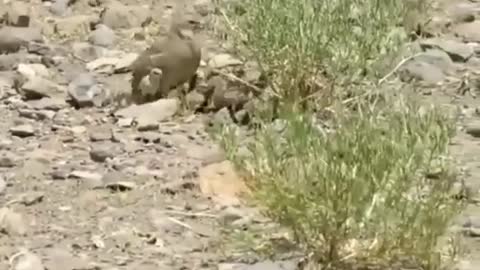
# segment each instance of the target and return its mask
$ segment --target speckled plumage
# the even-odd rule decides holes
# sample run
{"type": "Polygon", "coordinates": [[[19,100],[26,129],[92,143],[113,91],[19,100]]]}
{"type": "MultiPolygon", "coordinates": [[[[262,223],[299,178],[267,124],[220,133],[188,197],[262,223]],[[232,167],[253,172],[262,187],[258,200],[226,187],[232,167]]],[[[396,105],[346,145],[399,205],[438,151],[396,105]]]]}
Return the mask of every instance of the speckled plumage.
{"type": "Polygon", "coordinates": [[[149,74],[152,69],[156,68],[161,70],[162,74],[159,87],[155,93],[155,98],[163,97],[167,95],[171,88],[178,86],[188,81],[191,84],[195,84],[196,76],[196,72],[200,64],[201,56],[201,49],[193,34],[193,29],[199,24],[196,21],[183,19],[180,23],[178,21],[173,23],[168,34],[164,37],[155,41],[150,47],[140,54],[131,66],[132,74],[132,80],[131,84],[132,90],[132,97],[135,102],[139,102],[148,101],[142,94],[139,86],[142,79],[149,74]]]}

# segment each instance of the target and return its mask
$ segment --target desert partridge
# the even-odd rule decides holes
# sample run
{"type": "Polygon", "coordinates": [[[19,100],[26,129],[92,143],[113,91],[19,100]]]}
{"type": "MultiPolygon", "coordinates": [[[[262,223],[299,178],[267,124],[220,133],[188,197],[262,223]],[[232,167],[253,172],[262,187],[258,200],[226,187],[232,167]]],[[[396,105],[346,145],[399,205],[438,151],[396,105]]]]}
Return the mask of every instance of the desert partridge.
{"type": "Polygon", "coordinates": [[[196,82],[196,72],[199,66],[201,58],[201,49],[194,35],[195,30],[199,29],[199,22],[192,19],[183,18],[174,20],[167,35],[164,37],[155,41],[150,47],[140,54],[131,66],[132,74],[131,88],[132,86],[132,98],[134,102],[139,103],[150,101],[145,99],[139,86],[142,79],[151,72],[152,68],[161,70],[161,77],[159,85],[154,98],[158,98],[165,97],[171,89],[180,85],[188,81],[190,89],[194,87],[196,82]]]}

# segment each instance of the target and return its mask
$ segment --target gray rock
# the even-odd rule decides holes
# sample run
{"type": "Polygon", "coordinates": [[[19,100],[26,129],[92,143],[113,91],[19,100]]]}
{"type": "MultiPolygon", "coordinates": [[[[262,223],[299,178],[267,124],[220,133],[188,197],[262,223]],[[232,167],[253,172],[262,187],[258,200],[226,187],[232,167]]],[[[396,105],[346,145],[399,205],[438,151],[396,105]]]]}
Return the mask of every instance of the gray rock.
{"type": "Polygon", "coordinates": [[[454,267],[451,269],[456,270],[477,270],[480,264],[480,260],[472,258],[471,260],[467,260],[463,259],[458,261],[454,267]]]}
{"type": "Polygon", "coordinates": [[[244,71],[245,73],[243,77],[245,80],[246,81],[253,84],[257,84],[261,80],[262,74],[261,69],[257,63],[252,61],[248,61],[250,62],[246,62],[245,65],[244,71]]]}
{"type": "Polygon", "coordinates": [[[127,177],[124,173],[120,172],[111,172],[106,174],[105,174],[102,180],[104,184],[104,187],[109,189],[113,191],[128,191],[136,188],[137,186],[134,182],[128,181],[123,180],[128,178],[127,177]]]}
{"type": "Polygon", "coordinates": [[[480,42],[480,21],[474,21],[472,22],[455,25],[452,29],[455,34],[460,37],[466,42],[480,42]]]}
{"type": "Polygon", "coordinates": [[[107,141],[108,141],[112,140],[113,136],[112,131],[108,129],[94,128],[96,129],[91,132],[90,131],[89,137],[92,142],[107,141]]]}
{"type": "Polygon", "coordinates": [[[15,167],[17,163],[18,158],[13,154],[10,152],[2,152],[0,155],[0,167],[4,168],[8,168],[15,167]]]}
{"type": "Polygon", "coordinates": [[[4,16],[6,17],[6,21],[7,25],[18,27],[28,27],[30,23],[30,18],[29,13],[30,5],[24,2],[18,1],[15,1],[11,2],[4,16]]]}
{"type": "Polygon", "coordinates": [[[425,63],[430,64],[439,68],[445,73],[448,73],[454,70],[453,61],[452,61],[447,53],[441,50],[435,49],[429,49],[431,50],[427,50],[423,53],[414,58],[413,61],[416,61],[425,63]]]}
{"type": "Polygon", "coordinates": [[[47,97],[36,100],[32,100],[27,103],[34,109],[39,110],[45,110],[58,111],[62,109],[67,107],[67,104],[64,99],[56,98],[52,98],[47,97]]]}
{"type": "Polygon", "coordinates": [[[206,16],[215,12],[215,7],[211,5],[209,1],[207,0],[198,0],[194,2],[194,8],[197,13],[202,16],[206,16]]]}
{"type": "Polygon", "coordinates": [[[460,3],[455,3],[449,4],[447,8],[447,12],[449,16],[454,23],[458,23],[473,22],[475,19],[475,10],[478,9],[474,4],[470,3],[458,2],[460,3]]]}
{"type": "Polygon", "coordinates": [[[0,177],[0,195],[3,195],[5,192],[7,185],[7,184],[3,177],[0,177]]]}
{"type": "Polygon", "coordinates": [[[15,85],[16,83],[14,77],[11,73],[8,73],[0,72],[0,99],[3,99],[16,94],[15,85]]]}
{"type": "Polygon", "coordinates": [[[233,57],[232,55],[224,53],[225,54],[218,54],[214,56],[209,60],[208,65],[211,68],[217,69],[224,68],[230,66],[237,66],[242,64],[242,61],[239,60],[233,57]]]}
{"type": "Polygon", "coordinates": [[[97,24],[95,30],[91,32],[89,36],[88,41],[94,45],[106,47],[109,47],[113,45],[116,40],[116,36],[114,31],[107,26],[102,24],[97,24]]]}
{"type": "Polygon", "coordinates": [[[149,116],[145,117],[144,116],[140,116],[140,117],[136,119],[136,126],[138,131],[152,131],[157,130],[159,129],[159,125],[158,121],[154,118],[149,116]]]}
{"type": "Polygon", "coordinates": [[[32,125],[27,124],[24,124],[16,126],[10,128],[10,133],[15,136],[22,137],[20,138],[29,137],[35,135],[35,130],[32,125]]]}
{"type": "Polygon", "coordinates": [[[75,63],[71,63],[66,61],[60,63],[57,67],[59,71],[63,74],[64,78],[63,78],[67,84],[71,82],[77,78],[79,74],[85,73],[89,73],[88,72],[85,67],[84,64],[75,63]]]}
{"type": "Polygon", "coordinates": [[[57,180],[63,180],[67,179],[69,175],[69,171],[66,170],[61,168],[55,168],[50,174],[52,178],[52,179],[57,180]]]}
{"type": "Polygon", "coordinates": [[[16,265],[11,269],[18,270],[45,270],[45,267],[40,257],[32,252],[28,251],[29,252],[24,252],[20,254],[18,255],[20,255],[15,261],[14,265],[16,265]]]}
{"type": "Polygon", "coordinates": [[[402,67],[400,77],[402,81],[409,81],[413,79],[423,81],[434,84],[441,82],[445,79],[445,75],[440,68],[430,64],[421,62],[413,62],[413,61],[406,64],[402,67]]]}
{"type": "Polygon", "coordinates": [[[216,125],[220,125],[220,126],[233,123],[233,119],[232,119],[229,111],[227,108],[223,108],[216,112],[211,121],[211,124],[216,125]]]}
{"type": "Polygon", "coordinates": [[[82,73],[75,78],[68,86],[67,91],[75,106],[79,107],[83,107],[96,106],[100,105],[104,101],[98,99],[102,99],[103,89],[98,85],[97,81],[94,76],[89,73],[82,73]]]}
{"type": "Polygon", "coordinates": [[[59,16],[64,16],[69,14],[69,3],[74,1],[68,0],[54,0],[51,5],[49,9],[52,14],[59,16]]]}
{"type": "Polygon", "coordinates": [[[242,91],[236,90],[232,89],[234,90],[222,91],[215,91],[212,97],[212,101],[214,108],[219,109],[226,107],[228,107],[232,108],[236,110],[240,109],[249,99],[247,95],[245,95],[242,91]]]}
{"type": "Polygon", "coordinates": [[[266,262],[261,262],[249,265],[250,264],[245,264],[235,263],[231,264],[227,263],[223,263],[218,266],[218,270],[293,270],[297,269],[297,266],[298,262],[294,261],[264,261],[266,262]]]}
{"type": "Polygon", "coordinates": [[[109,74],[113,74],[115,65],[119,62],[117,57],[101,57],[87,63],[86,66],[87,70],[91,71],[95,71],[97,73],[109,74]]]}
{"type": "Polygon", "coordinates": [[[419,80],[434,84],[438,83],[444,80],[446,75],[452,73],[455,69],[452,61],[447,53],[441,50],[434,49],[430,49],[408,61],[399,69],[400,74],[400,78],[404,81],[409,81],[413,79],[419,80]]]}
{"type": "Polygon", "coordinates": [[[51,77],[49,71],[45,65],[37,63],[31,64],[25,64],[21,63],[17,65],[16,71],[19,73],[24,77],[26,78],[39,77],[47,78],[51,77]]]}
{"type": "Polygon", "coordinates": [[[43,56],[47,55],[49,56],[53,56],[53,54],[59,54],[59,52],[66,53],[64,52],[63,52],[61,47],[54,47],[50,45],[43,43],[33,42],[33,41],[28,44],[27,45],[27,51],[32,54],[42,55],[43,56]]]}
{"type": "Polygon", "coordinates": [[[134,119],[132,118],[120,118],[119,120],[118,118],[117,124],[118,126],[123,128],[130,127],[133,125],[134,119]]]}
{"type": "Polygon", "coordinates": [[[465,132],[473,137],[478,138],[480,138],[480,123],[471,123],[466,127],[465,132]]]}
{"type": "Polygon", "coordinates": [[[143,122],[147,119],[158,122],[164,121],[170,118],[176,114],[178,109],[178,101],[175,99],[161,99],[154,102],[140,105],[132,105],[126,108],[121,109],[115,112],[115,116],[119,118],[127,118],[136,119],[143,118],[143,122]]]}
{"type": "Polygon", "coordinates": [[[72,171],[68,176],[68,178],[78,179],[83,180],[90,180],[97,181],[101,182],[102,177],[104,177],[100,174],[95,172],[84,171],[80,170],[74,170],[76,171],[72,171]]]}
{"type": "Polygon", "coordinates": [[[35,120],[41,120],[50,119],[50,120],[54,118],[55,114],[55,112],[47,110],[43,110],[37,111],[39,110],[23,109],[19,109],[18,111],[20,116],[23,117],[35,120]]]}
{"type": "Polygon", "coordinates": [[[479,217],[475,217],[471,216],[473,217],[468,217],[467,219],[462,226],[463,228],[463,232],[467,235],[471,237],[480,237],[480,219],[479,217]]]}
{"type": "Polygon", "coordinates": [[[424,48],[435,48],[440,49],[447,53],[454,62],[465,62],[474,55],[474,51],[473,47],[466,44],[462,42],[457,41],[448,39],[441,39],[433,38],[421,41],[420,40],[420,45],[424,48]]]}
{"type": "Polygon", "coordinates": [[[94,16],[88,15],[77,15],[73,16],[70,16],[62,18],[55,19],[54,32],[57,34],[63,36],[72,36],[83,35],[87,34],[90,28],[90,24],[95,20],[94,16]]]}
{"type": "Polygon", "coordinates": [[[177,223],[171,221],[165,214],[160,211],[154,209],[150,209],[148,213],[148,216],[150,224],[152,224],[155,229],[161,233],[176,233],[181,234],[186,229],[177,223]]]}
{"type": "Polygon", "coordinates": [[[8,54],[0,54],[0,70],[3,71],[7,71],[12,70],[16,68],[18,64],[25,61],[25,56],[17,53],[10,53],[8,54]]]}
{"type": "Polygon", "coordinates": [[[43,43],[43,37],[40,29],[31,27],[15,27],[5,26],[0,29],[0,53],[6,53],[15,52],[19,50],[22,46],[26,47],[29,42],[38,42],[43,43]]]}
{"type": "Polygon", "coordinates": [[[92,7],[98,7],[106,4],[108,2],[105,0],[88,0],[88,5],[92,7]]]}
{"type": "Polygon", "coordinates": [[[128,6],[121,4],[117,2],[113,2],[101,12],[100,21],[112,29],[127,29],[135,27],[140,27],[148,23],[151,19],[150,10],[141,6],[128,6]]]}
{"type": "Polygon", "coordinates": [[[200,108],[205,102],[206,101],[205,96],[195,91],[192,91],[186,95],[186,101],[187,105],[190,110],[196,110],[200,108]]]}
{"type": "Polygon", "coordinates": [[[221,212],[219,216],[219,221],[225,226],[232,224],[232,223],[245,217],[245,212],[235,207],[229,206],[224,209],[221,212]]]}
{"type": "Polygon", "coordinates": [[[20,89],[20,93],[28,100],[35,99],[40,99],[46,97],[50,97],[65,93],[64,92],[63,89],[61,89],[59,85],[47,79],[43,78],[39,76],[34,76],[29,78],[28,78],[26,82],[22,85],[20,89]]]}
{"type": "Polygon", "coordinates": [[[91,149],[90,152],[90,157],[93,161],[103,163],[101,162],[105,162],[107,158],[112,158],[116,155],[115,150],[115,149],[111,147],[113,146],[108,144],[106,145],[98,144],[94,144],[91,149]]]}
{"type": "MultiPolygon", "coordinates": [[[[6,207],[2,207],[4,208],[0,208],[0,231],[2,231],[9,235],[15,236],[16,235],[22,235],[22,236],[27,234],[28,228],[27,224],[22,215],[6,207]]],[[[23,269],[17,267],[15,269],[19,269],[23,269]]],[[[33,268],[34,270],[39,269],[37,268],[33,268]]],[[[18,260],[16,265],[18,266],[18,260]]]]}
{"type": "Polygon", "coordinates": [[[133,53],[128,53],[119,58],[115,65],[114,70],[115,73],[124,73],[130,71],[130,68],[133,62],[137,59],[138,55],[139,54],[133,53]]]}
{"type": "Polygon", "coordinates": [[[206,166],[210,164],[222,162],[226,159],[226,155],[222,148],[217,146],[215,147],[208,147],[204,145],[201,146],[196,144],[192,144],[187,141],[184,145],[186,144],[185,150],[188,157],[195,159],[200,160],[202,165],[206,166]]]}
{"type": "Polygon", "coordinates": [[[45,257],[46,259],[44,263],[46,269],[50,270],[75,269],[88,269],[89,265],[88,260],[72,255],[68,249],[57,247],[53,247],[51,248],[46,248],[42,250],[42,253],[47,255],[45,257]]]}
{"type": "Polygon", "coordinates": [[[74,56],[85,61],[92,61],[100,57],[103,53],[104,49],[96,46],[94,46],[86,42],[75,42],[77,43],[73,43],[72,48],[74,56]]]}

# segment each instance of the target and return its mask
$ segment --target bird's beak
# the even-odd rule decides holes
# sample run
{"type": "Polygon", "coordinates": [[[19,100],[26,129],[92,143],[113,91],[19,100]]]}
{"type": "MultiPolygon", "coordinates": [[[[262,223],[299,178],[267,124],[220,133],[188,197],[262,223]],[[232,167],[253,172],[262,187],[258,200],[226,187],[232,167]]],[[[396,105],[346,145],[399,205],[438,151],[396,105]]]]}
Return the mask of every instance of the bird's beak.
{"type": "Polygon", "coordinates": [[[194,34],[194,30],[190,29],[181,29],[180,31],[182,35],[188,38],[193,38],[194,34]]]}

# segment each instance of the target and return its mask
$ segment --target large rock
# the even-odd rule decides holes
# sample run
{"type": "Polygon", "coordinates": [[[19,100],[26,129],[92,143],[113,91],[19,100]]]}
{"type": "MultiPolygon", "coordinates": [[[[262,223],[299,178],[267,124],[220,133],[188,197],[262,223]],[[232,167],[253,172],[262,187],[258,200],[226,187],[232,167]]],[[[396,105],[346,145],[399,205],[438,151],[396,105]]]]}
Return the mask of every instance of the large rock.
{"type": "Polygon", "coordinates": [[[51,76],[50,72],[45,65],[41,64],[27,64],[19,63],[17,67],[17,72],[21,73],[20,74],[26,78],[30,78],[38,76],[41,77],[46,78],[50,78],[51,76]]]}
{"type": "Polygon", "coordinates": [[[13,1],[11,2],[10,2],[7,9],[3,15],[6,20],[6,24],[11,26],[22,27],[28,27],[30,23],[30,5],[24,2],[20,1],[13,1]]]}
{"type": "Polygon", "coordinates": [[[452,28],[453,32],[460,37],[466,42],[480,42],[480,21],[472,21],[474,22],[465,23],[457,25],[452,28]]]}
{"type": "Polygon", "coordinates": [[[27,99],[40,99],[44,97],[51,97],[60,95],[64,93],[64,90],[57,84],[47,79],[40,76],[33,76],[28,78],[26,82],[22,85],[20,89],[20,93],[27,99]]]}
{"type": "Polygon", "coordinates": [[[140,27],[149,22],[151,18],[150,10],[146,8],[139,6],[128,6],[121,4],[117,2],[113,2],[107,7],[102,11],[100,18],[101,23],[113,29],[127,29],[135,27],[140,27]]]}
{"type": "Polygon", "coordinates": [[[433,39],[429,39],[421,41],[420,44],[423,48],[435,49],[439,49],[447,53],[454,62],[465,62],[474,55],[474,48],[466,43],[460,42],[455,40],[447,39],[431,38],[433,39]]]}
{"type": "Polygon", "coordinates": [[[214,56],[209,60],[208,65],[211,68],[215,69],[219,69],[224,68],[230,66],[237,66],[242,64],[242,61],[239,60],[233,57],[232,55],[224,53],[225,54],[219,54],[214,56]]]}
{"type": "Polygon", "coordinates": [[[92,45],[87,42],[76,42],[72,44],[72,48],[74,56],[85,61],[93,61],[101,56],[103,53],[104,48],[92,45]]]}
{"type": "Polygon", "coordinates": [[[161,99],[154,102],[140,105],[132,105],[126,108],[118,110],[115,114],[116,117],[128,119],[139,119],[143,124],[147,121],[154,122],[159,122],[167,120],[176,114],[179,106],[177,99],[161,99]]]}
{"type": "Polygon", "coordinates": [[[59,16],[63,16],[68,14],[70,10],[69,11],[69,7],[70,3],[72,3],[75,1],[67,0],[54,0],[51,5],[49,9],[52,14],[59,16]]]}
{"type": "Polygon", "coordinates": [[[19,255],[16,259],[14,265],[15,266],[10,269],[19,270],[45,270],[45,267],[40,257],[34,253],[28,251],[24,251],[24,252],[17,254],[19,255]]]}
{"type": "Polygon", "coordinates": [[[240,203],[242,194],[248,193],[247,187],[243,179],[236,172],[233,164],[228,161],[222,161],[224,162],[210,164],[204,167],[199,170],[199,183],[202,193],[210,197],[218,203],[225,206],[230,205],[236,205],[240,203]]]}
{"type": "Polygon", "coordinates": [[[64,18],[60,18],[55,21],[54,31],[61,36],[71,37],[74,36],[82,36],[89,32],[90,24],[95,20],[94,17],[86,15],[78,15],[64,18]]]}
{"type": "Polygon", "coordinates": [[[2,231],[9,235],[15,236],[16,235],[26,235],[28,231],[27,223],[22,215],[8,208],[4,207],[0,209],[0,231],[2,231]]]}
{"type": "Polygon", "coordinates": [[[25,61],[26,57],[24,54],[16,53],[10,53],[8,54],[0,54],[0,71],[7,71],[12,70],[16,68],[18,64],[25,61]]]}
{"type": "MultiPolygon", "coordinates": [[[[474,3],[466,3],[462,1],[451,1],[446,7],[446,12],[450,18],[454,23],[464,23],[473,22],[475,19],[475,15],[477,9],[478,11],[478,7],[474,5],[476,4],[474,3]]],[[[471,1],[474,2],[476,1],[471,1]]]]}
{"type": "Polygon", "coordinates": [[[99,86],[97,81],[93,75],[89,73],[82,73],[77,76],[73,81],[69,83],[67,90],[68,94],[75,106],[80,107],[101,106],[105,100],[105,94],[102,88],[99,86]]]}
{"type": "Polygon", "coordinates": [[[16,82],[13,74],[12,73],[4,72],[0,72],[0,99],[2,99],[16,94],[15,86],[16,82]]]}
{"type": "Polygon", "coordinates": [[[38,42],[43,43],[43,37],[40,29],[31,27],[15,27],[5,26],[0,29],[0,53],[9,53],[18,51],[22,46],[26,46],[30,42],[38,42]]]}
{"type": "Polygon", "coordinates": [[[298,269],[298,262],[291,260],[293,261],[267,261],[259,262],[254,264],[232,263],[222,263],[218,265],[218,270],[293,270],[298,269]]]}
{"type": "Polygon", "coordinates": [[[113,45],[116,40],[116,36],[114,31],[107,26],[102,24],[97,24],[95,30],[91,32],[88,39],[91,44],[104,47],[109,47],[113,45]]]}
{"type": "Polygon", "coordinates": [[[431,84],[435,84],[440,82],[444,80],[447,75],[452,73],[455,69],[453,62],[450,57],[447,53],[441,50],[435,49],[430,49],[406,62],[399,70],[400,74],[400,78],[404,81],[409,81],[413,79],[424,81],[431,84]]]}
{"type": "Polygon", "coordinates": [[[136,53],[129,53],[123,55],[119,57],[104,57],[98,58],[86,64],[86,66],[89,71],[95,71],[98,73],[104,73],[108,74],[117,73],[123,73],[129,71],[131,64],[135,61],[138,56],[136,53]]]}

